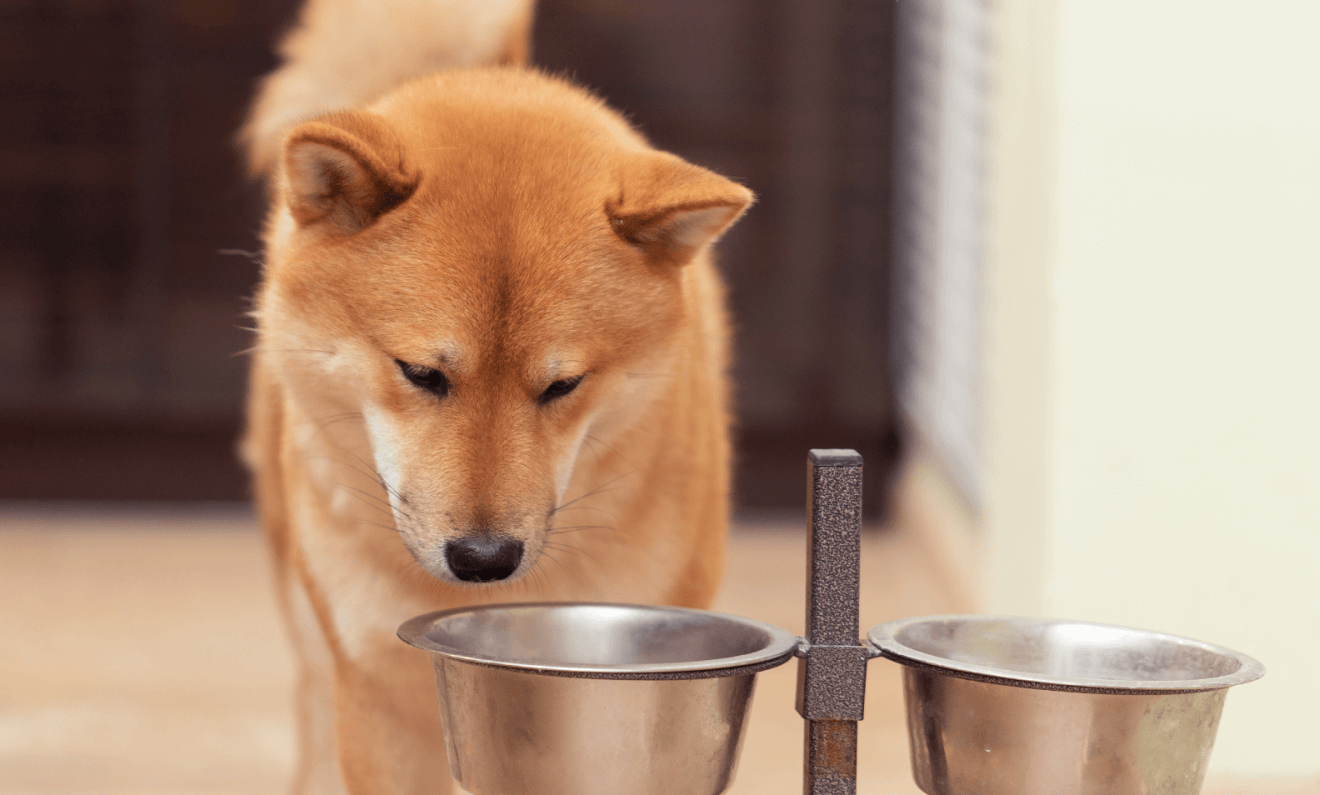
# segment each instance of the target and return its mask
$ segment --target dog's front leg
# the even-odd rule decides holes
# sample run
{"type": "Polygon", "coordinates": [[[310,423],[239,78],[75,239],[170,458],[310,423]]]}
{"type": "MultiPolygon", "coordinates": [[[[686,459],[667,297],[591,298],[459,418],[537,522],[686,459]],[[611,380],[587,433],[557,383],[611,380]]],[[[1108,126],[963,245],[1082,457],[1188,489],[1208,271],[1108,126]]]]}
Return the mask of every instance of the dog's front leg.
{"type": "Polygon", "coordinates": [[[333,678],[328,670],[317,670],[305,665],[300,672],[297,688],[297,715],[300,746],[297,767],[291,789],[292,795],[345,795],[346,791],[339,771],[334,734],[334,697],[333,678]]]}
{"type": "Polygon", "coordinates": [[[293,576],[282,577],[279,584],[285,616],[298,661],[298,676],[296,694],[296,717],[299,744],[295,771],[290,789],[291,795],[346,795],[338,763],[334,730],[335,705],[334,692],[334,659],[303,583],[293,576]]]}
{"type": "Polygon", "coordinates": [[[391,634],[380,639],[375,652],[357,661],[340,661],[336,668],[334,688],[335,730],[341,772],[349,795],[444,795],[453,791],[436,700],[432,666],[426,655],[404,646],[391,634]]]}

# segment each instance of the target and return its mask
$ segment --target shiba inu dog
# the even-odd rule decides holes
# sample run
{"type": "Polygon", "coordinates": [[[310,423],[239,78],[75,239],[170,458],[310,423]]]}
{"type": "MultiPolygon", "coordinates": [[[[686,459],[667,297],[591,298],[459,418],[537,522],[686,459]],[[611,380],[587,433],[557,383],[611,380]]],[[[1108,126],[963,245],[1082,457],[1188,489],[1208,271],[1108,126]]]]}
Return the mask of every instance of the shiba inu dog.
{"type": "Polygon", "coordinates": [[[710,246],[753,201],[748,189],[652,147],[621,118],[580,87],[524,68],[497,64],[525,59],[528,3],[315,3],[284,48],[290,63],[265,83],[244,133],[255,169],[268,177],[273,201],[265,234],[265,267],[254,310],[257,329],[245,450],[275,565],[278,589],[299,662],[300,761],[293,791],[400,794],[445,791],[449,779],[428,659],[394,637],[402,620],[432,610],[493,601],[596,600],[707,606],[722,572],[728,499],[727,324],[710,246]],[[463,57],[393,51],[371,58],[389,36],[352,40],[355,27],[410,31],[409,45],[443,6],[447,28],[470,31],[463,57]],[[347,69],[332,57],[335,46],[366,48],[348,59],[357,89],[316,89],[347,69]],[[492,65],[442,71],[397,85],[381,85],[425,67],[469,66],[473,57],[492,65]],[[302,123],[289,123],[338,99],[346,106],[302,123]]]}

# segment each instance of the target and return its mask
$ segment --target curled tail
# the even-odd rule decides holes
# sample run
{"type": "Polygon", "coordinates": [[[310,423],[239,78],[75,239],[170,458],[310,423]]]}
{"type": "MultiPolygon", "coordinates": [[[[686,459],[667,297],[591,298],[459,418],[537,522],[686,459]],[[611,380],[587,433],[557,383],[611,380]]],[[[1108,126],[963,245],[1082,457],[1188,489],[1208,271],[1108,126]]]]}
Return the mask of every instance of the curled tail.
{"type": "Polygon", "coordinates": [[[263,79],[237,140],[245,152],[250,175],[260,177],[271,175],[285,134],[296,123],[330,112],[364,106],[408,80],[448,69],[501,64],[522,65],[528,61],[534,0],[307,0],[294,27],[278,45],[285,63],[263,79]]]}

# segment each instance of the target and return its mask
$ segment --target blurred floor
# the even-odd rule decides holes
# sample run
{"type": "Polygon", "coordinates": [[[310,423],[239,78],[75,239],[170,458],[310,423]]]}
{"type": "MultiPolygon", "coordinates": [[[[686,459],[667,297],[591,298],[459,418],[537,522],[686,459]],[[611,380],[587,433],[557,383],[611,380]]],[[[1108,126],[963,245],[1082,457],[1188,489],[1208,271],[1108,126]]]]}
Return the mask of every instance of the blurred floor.
{"type": "MultiPolygon", "coordinates": [[[[0,795],[262,795],[282,792],[292,757],[291,708],[292,665],[273,606],[262,542],[249,512],[240,506],[82,508],[0,504],[0,795]]],[[[758,618],[801,634],[804,555],[800,518],[786,515],[744,516],[732,541],[728,578],[717,609],[758,618]]],[[[901,616],[960,611],[967,608],[938,575],[927,546],[911,532],[870,533],[864,541],[862,626],[901,616]]],[[[762,674],[734,794],[800,792],[801,723],[793,709],[794,665],[762,674]]],[[[859,793],[867,795],[918,793],[909,776],[897,666],[878,660],[869,668],[867,718],[860,727],[859,793]]],[[[1207,783],[1204,795],[1320,795],[1320,781],[1216,780],[1207,783]]]]}

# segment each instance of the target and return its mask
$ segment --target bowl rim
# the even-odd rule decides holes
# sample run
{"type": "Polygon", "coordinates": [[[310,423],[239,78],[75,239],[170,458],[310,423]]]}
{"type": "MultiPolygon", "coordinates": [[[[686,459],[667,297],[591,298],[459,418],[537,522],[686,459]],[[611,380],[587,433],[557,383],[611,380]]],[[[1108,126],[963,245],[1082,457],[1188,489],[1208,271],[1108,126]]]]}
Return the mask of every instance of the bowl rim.
{"type": "Polygon", "coordinates": [[[1172,634],[1119,625],[1068,619],[1043,619],[1020,616],[965,614],[951,614],[900,619],[872,626],[868,631],[867,639],[873,653],[903,665],[972,680],[1018,687],[1075,692],[1119,694],[1168,694],[1201,692],[1222,689],[1257,680],[1265,674],[1265,667],[1254,658],[1226,647],[1172,634]],[[1238,663],[1237,671],[1217,677],[1173,680],[1097,679],[1077,677],[1064,677],[1015,671],[993,666],[958,661],[914,649],[897,639],[901,631],[914,625],[940,623],[995,623],[1008,621],[1029,623],[1045,627],[1067,625],[1131,632],[1209,651],[1238,663]]]}
{"type": "Polygon", "coordinates": [[[607,602],[521,602],[472,605],[427,613],[405,621],[397,630],[398,637],[406,643],[441,658],[484,666],[548,675],[580,678],[641,680],[710,678],[751,674],[779,666],[795,655],[800,638],[774,625],[736,615],[690,608],[607,602]],[[737,656],[683,662],[606,664],[584,663],[546,663],[509,660],[458,649],[436,641],[427,633],[438,622],[458,614],[488,612],[529,608],[552,610],[571,610],[577,608],[602,608],[664,615],[698,615],[760,630],[768,634],[768,642],[762,649],[737,656]]]}

